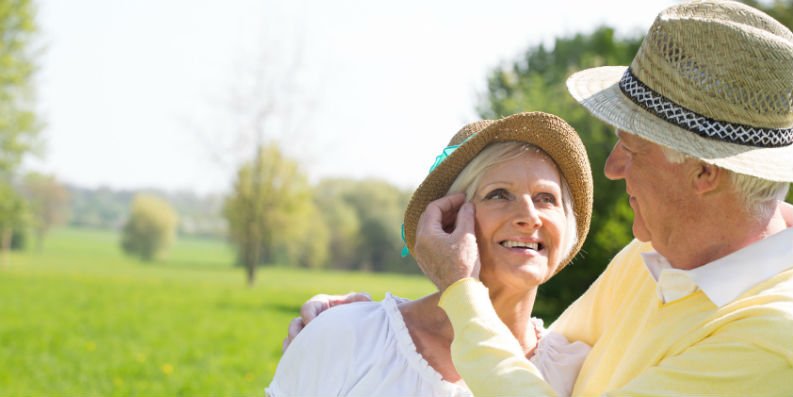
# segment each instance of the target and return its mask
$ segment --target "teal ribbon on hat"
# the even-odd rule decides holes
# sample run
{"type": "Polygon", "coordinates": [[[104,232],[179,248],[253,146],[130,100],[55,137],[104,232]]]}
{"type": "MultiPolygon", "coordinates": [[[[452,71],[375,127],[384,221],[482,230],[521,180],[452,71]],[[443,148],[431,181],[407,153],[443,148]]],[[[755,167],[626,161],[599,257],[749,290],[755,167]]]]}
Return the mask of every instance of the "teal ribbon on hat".
{"type": "Polygon", "coordinates": [[[404,223],[401,226],[401,237],[404,244],[403,245],[401,252],[401,257],[403,258],[408,256],[409,254],[409,250],[406,244],[405,230],[404,223]]]}
{"type": "MultiPolygon", "coordinates": [[[[437,155],[435,160],[433,164],[429,170],[429,174],[433,171],[449,156],[458,148],[474,135],[473,133],[459,144],[455,145],[451,145],[444,148],[439,155],[437,155]]],[[[405,229],[404,222],[401,226],[401,235],[403,243],[404,243],[401,252],[401,257],[405,257],[409,255],[409,250],[406,244],[405,229]]]]}
{"type": "Polygon", "coordinates": [[[440,154],[436,157],[435,161],[429,170],[430,173],[435,169],[450,155],[462,144],[454,145],[445,147],[440,154]]]}

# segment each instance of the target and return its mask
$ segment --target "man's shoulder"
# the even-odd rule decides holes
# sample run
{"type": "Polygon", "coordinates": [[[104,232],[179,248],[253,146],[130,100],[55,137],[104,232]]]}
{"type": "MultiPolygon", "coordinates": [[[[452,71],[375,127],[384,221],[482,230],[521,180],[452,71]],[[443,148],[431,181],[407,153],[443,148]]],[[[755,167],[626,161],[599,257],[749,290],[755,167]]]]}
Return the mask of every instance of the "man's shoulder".
{"type": "Polygon", "coordinates": [[[611,278],[625,279],[626,277],[631,278],[638,276],[642,278],[650,274],[646,271],[646,267],[642,258],[642,254],[655,251],[650,243],[640,241],[636,239],[633,239],[615,255],[604,271],[602,277],[613,279],[611,278]]]}

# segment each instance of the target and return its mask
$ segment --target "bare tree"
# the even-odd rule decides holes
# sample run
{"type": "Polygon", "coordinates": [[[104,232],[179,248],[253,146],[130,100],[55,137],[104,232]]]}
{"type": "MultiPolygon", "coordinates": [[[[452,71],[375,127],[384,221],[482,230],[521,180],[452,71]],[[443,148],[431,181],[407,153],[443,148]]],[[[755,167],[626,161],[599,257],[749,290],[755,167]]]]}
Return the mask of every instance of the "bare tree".
{"type": "MultiPolygon", "coordinates": [[[[301,78],[304,71],[302,35],[297,35],[297,39],[291,42],[292,46],[284,53],[273,40],[260,39],[257,48],[262,49],[251,62],[239,62],[234,83],[216,108],[224,109],[222,119],[228,121],[220,128],[193,127],[197,137],[208,149],[209,157],[226,175],[238,175],[227,202],[234,202],[233,218],[227,207],[225,215],[229,223],[229,229],[234,231],[232,239],[238,250],[238,259],[245,265],[249,286],[254,284],[256,268],[263,260],[263,250],[272,245],[267,222],[269,211],[261,204],[268,202],[266,194],[277,190],[272,185],[274,176],[262,174],[264,168],[257,165],[269,163],[273,160],[261,157],[274,152],[265,148],[282,147],[286,141],[293,147],[306,147],[308,141],[303,125],[314,104],[301,78]],[[245,183],[241,184],[240,179],[243,174],[245,183]]],[[[280,36],[276,43],[289,43],[280,36]]],[[[293,177],[285,174],[277,177],[293,177]]]]}

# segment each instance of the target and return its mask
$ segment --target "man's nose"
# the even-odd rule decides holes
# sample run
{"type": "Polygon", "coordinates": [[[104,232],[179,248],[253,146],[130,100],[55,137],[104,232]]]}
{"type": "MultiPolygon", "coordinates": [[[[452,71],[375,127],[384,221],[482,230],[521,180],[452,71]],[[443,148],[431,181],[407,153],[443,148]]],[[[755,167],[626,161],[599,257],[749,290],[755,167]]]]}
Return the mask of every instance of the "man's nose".
{"type": "Polygon", "coordinates": [[[623,179],[626,166],[627,155],[621,146],[619,140],[612,149],[606,161],[604,169],[605,176],[609,179],[614,180],[623,179]]]}

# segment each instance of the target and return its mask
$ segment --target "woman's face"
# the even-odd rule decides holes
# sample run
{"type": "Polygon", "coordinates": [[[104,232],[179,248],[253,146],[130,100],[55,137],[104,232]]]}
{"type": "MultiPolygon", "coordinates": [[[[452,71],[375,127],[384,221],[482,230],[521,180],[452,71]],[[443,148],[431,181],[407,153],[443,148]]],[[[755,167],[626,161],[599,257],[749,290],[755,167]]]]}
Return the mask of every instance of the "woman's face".
{"type": "Polygon", "coordinates": [[[528,151],[516,158],[489,168],[481,177],[472,201],[476,210],[476,233],[482,267],[480,279],[492,289],[498,283],[522,289],[534,287],[544,282],[554,274],[561,258],[562,243],[565,239],[565,214],[563,206],[559,174],[555,165],[544,153],[528,151]]]}

